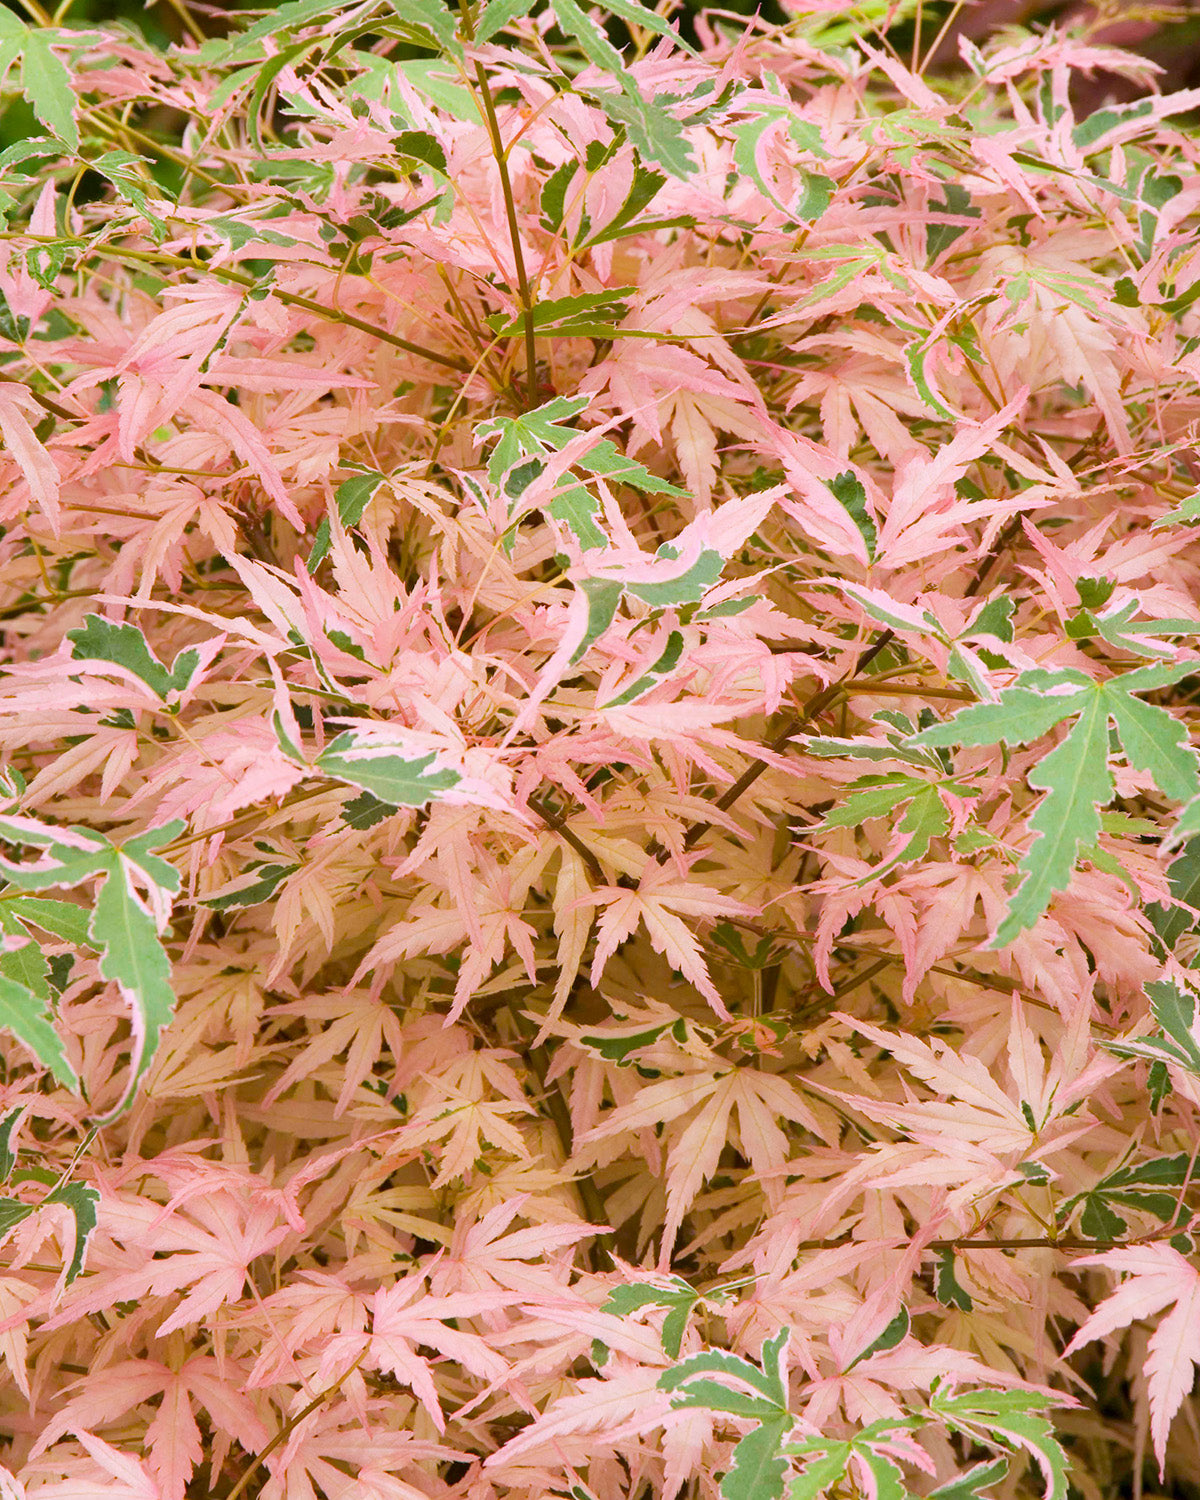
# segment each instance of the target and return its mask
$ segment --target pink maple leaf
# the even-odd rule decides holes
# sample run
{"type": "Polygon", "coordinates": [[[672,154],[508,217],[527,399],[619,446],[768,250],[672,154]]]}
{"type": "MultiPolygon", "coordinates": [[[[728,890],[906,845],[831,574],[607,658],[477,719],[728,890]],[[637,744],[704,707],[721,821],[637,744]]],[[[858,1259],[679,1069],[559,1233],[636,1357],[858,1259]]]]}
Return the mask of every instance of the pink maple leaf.
{"type": "Polygon", "coordinates": [[[1129,1274],[1129,1278],[1092,1313],[1063,1352],[1067,1356],[1091,1341],[1170,1308],[1150,1338],[1145,1372],[1148,1384],[1152,1438],[1162,1477],[1164,1473],[1166,1444],[1171,1422],[1194,1384],[1195,1366],[1200,1363],[1200,1274],[1185,1256],[1170,1246],[1162,1243],[1116,1249],[1073,1261],[1073,1267],[1102,1266],[1129,1274]]]}

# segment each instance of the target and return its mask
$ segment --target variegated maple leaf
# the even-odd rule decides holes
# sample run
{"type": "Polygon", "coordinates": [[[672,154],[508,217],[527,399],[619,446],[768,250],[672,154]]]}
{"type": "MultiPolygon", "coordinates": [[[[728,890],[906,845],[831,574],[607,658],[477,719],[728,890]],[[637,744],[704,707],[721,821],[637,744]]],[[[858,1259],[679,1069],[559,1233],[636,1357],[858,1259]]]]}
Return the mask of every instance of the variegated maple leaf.
{"type": "Polygon", "coordinates": [[[1171,1423],[1194,1384],[1196,1366],[1200,1364],[1200,1275],[1189,1258],[1171,1246],[1163,1243],[1118,1248],[1072,1261],[1073,1267],[1098,1266],[1125,1273],[1129,1278],[1098,1306],[1068,1344],[1063,1354],[1069,1355],[1090,1342],[1168,1309],[1150,1337],[1145,1372],[1149,1396],[1151,1437],[1162,1475],[1165,1471],[1167,1439],[1171,1423]]]}
{"type": "Polygon", "coordinates": [[[476,1377],[495,1382],[507,1374],[508,1364],[478,1334],[460,1330],[455,1323],[505,1308],[512,1300],[504,1291],[432,1297],[425,1290],[425,1276],[420,1274],[402,1279],[374,1294],[370,1333],[343,1333],[330,1338],[321,1361],[322,1377],[343,1373],[359,1358],[369,1367],[385,1371],[412,1390],[440,1433],[445,1430],[445,1420],[434,1375],[434,1363],[418,1349],[427,1348],[458,1363],[476,1377]]]}
{"type": "Polygon", "coordinates": [[[589,979],[596,986],[610,957],[641,923],[645,926],[653,947],[701,993],[722,1019],[731,1019],[730,1012],[711,979],[696,937],[682,919],[684,915],[712,919],[755,915],[755,909],[708,886],[689,880],[682,880],[654,859],[649,859],[637,889],[615,886],[602,887],[579,898],[579,904],[603,907],[597,926],[599,934],[589,979]]]}
{"type": "Polygon", "coordinates": [[[160,1485],[161,1500],[182,1500],[189,1480],[203,1450],[194,1410],[204,1409],[215,1427],[234,1436],[247,1452],[255,1452],[268,1441],[270,1433],[252,1402],[230,1381],[228,1363],[204,1356],[187,1360],[178,1370],[152,1359],[131,1359],[108,1366],[62,1407],[39,1432],[33,1451],[35,1455],[51,1447],[65,1432],[107,1426],[141,1404],[158,1397],[157,1412],[145,1430],[150,1469],[160,1485]]]}
{"type": "Polygon", "coordinates": [[[789,1152],[789,1141],[778,1120],[789,1120],[822,1137],[826,1131],[817,1115],[783,1077],[744,1067],[721,1073],[703,1071],[640,1087],[632,1102],[617,1106],[579,1139],[584,1158],[592,1144],[663,1125],[669,1125],[666,1179],[667,1211],[662,1234],[660,1261],[666,1267],[684,1216],[705,1181],[713,1175],[726,1144],[732,1142],[742,1152],[770,1199],[782,1186],[779,1175],[789,1152]]]}

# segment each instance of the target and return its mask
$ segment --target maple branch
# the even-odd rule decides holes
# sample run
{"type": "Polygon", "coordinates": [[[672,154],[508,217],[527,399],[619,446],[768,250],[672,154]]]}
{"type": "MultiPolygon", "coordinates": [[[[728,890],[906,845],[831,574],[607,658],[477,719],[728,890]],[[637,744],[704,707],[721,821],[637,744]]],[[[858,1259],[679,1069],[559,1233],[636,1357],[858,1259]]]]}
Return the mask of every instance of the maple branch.
{"type": "MultiPolygon", "coordinates": [[[[354,328],[413,355],[464,373],[471,367],[462,357],[444,354],[404,338],[341,309],[330,307],[302,294],[289,292],[272,284],[269,291],[285,305],[298,307],[326,320],[354,328]]],[[[232,284],[252,289],[260,285],[256,278],[228,267],[218,266],[187,256],[178,256],[163,252],[143,252],[112,244],[95,247],[96,252],[115,258],[200,272],[232,284]]],[[[62,244],[59,238],[23,234],[4,238],[28,240],[38,243],[62,244]]]]}
{"type": "Polygon", "coordinates": [[[52,24],[52,20],[48,12],[44,10],[37,0],[19,0],[20,5],[40,27],[48,27],[52,24]]]}
{"type": "Polygon", "coordinates": [[[0,381],[20,385],[25,393],[29,396],[48,413],[73,423],[77,422],[80,418],[41,393],[27,383],[19,380],[12,376],[0,374],[0,381]]]}
{"type": "MultiPolygon", "coordinates": [[[[799,730],[818,716],[846,688],[852,686],[863,671],[894,639],[894,631],[889,628],[858,658],[848,674],[815,693],[785,725],[767,747],[773,753],[779,753],[799,730]]],[[[964,597],[971,597],[977,592],[991,567],[1019,530],[1022,517],[1018,515],[1013,517],[1000,533],[992,547],[980,562],[964,592],[964,597]]],[[[769,761],[761,758],[754,760],[714,804],[719,811],[727,811],[768,767],[769,761]]],[[[713,826],[711,821],[703,821],[692,826],[685,837],[683,845],[685,851],[690,850],[713,826]]]]}
{"type": "Polygon", "coordinates": [[[559,815],[530,797],[527,804],[530,808],[542,821],[545,826],[557,834],[578,853],[596,884],[602,885],[607,883],[604,872],[595,853],[574,833],[559,815]]]}
{"type": "Polygon", "coordinates": [[[842,981],[829,995],[822,997],[832,1001],[836,1001],[858,988],[884,969],[891,966],[896,960],[890,955],[885,955],[864,969],[842,981]]]}
{"type": "MultiPolygon", "coordinates": [[[[548,1084],[544,1049],[527,1046],[523,1055],[539,1085],[546,1108],[560,1140],[565,1156],[570,1158],[574,1146],[572,1122],[564,1099],[557,1086],[548,1084]]],[[[574,1178],[588,1220],[599,1230],[604,1227],[606,1212],[604,1201],[593,1181],[584,1174],[574,1178]]],[[[508,1011],[517,1032],[526,1041],[532,1040],[525,1029],[521,1013],[510,1002],[508,1011]]],[[[581,1247],[581,1254],[589,1270],[595,1270],[589,1248],[581,1247]]]]}
{"type": "Polygon", "coordinates": [[[180,0],[167,0],[168,5],[176,14],[184,26],[196,41],[202,44],[209,39],[207,35],[197,22],[185,4],[180,0]]]}
{"type": "Polygon", "coordinates": [[[965,589],[963,597],[968,598],[973,597],[980,588],[992,566],[1022,528],[1023,515],[1019,513],[1012,517],[998,535],[993,545],[980,561],[965,589]]]}
{"type": "Polygon", "coordinates": [[[269,1455],[288,1438],[296,1426],[334,1394],[351,1374],[358,1369],[365,1357],[365,1352],[329,1386],[319,1393],[298,1413],[287,1421],[261,1451],[254,1458],[225,1500],[236,1500],[245,1491],[247,1484],[269,1455]]]}
{"type": "MultiPolygon", "coordinates": [[[[1141,1236],[1126,1238],[1106,1238],[1088,1239],[1073,1235],[1065,1235],[1057,1238],[1017,1236],[976,1237],[971,1235],[931,1240],[922,1248],[936,1251],[951,1250],[964,1251],[994,1249],[1050,1249],[1068,1251],[1102,1251],[1158,1242],[1180,1232],[1179,1227],[1173,1223],[1141,1236]]],[[[855,1243],[849,1235],[801,1241],[795,1245],[795,1251],[837,1249],[855,1243]]]]}
{"type": "MultiPolygon", "coordinates": [[[[169,147],[125,122],[116,123],[110,120],[102,110],[88,109],[83,112],[101,133],[129,149],[130,143],[134,141],[152,151],[162,159],[182,168],[186,172],[196,176],[213,188],[235,195],[247,196],[247,187],[240,183],[222,180],[203,169],[190,157],[169,147]]],[[[205,40],[202,33],[199,40],[205,40]]]]}
{"type": "MultiPolygon", "coordinates": [[[[527,369],[527,402],[529,409],[536,407],[538,388],[536,368],[536,346],[533,317],[533,297],[524,260],[518,216],[508,168],[507,157],[490,89],[482,62],[476,59],[474,69],[493,155],[497,166],[518,286],[518,296],[522,311],[522,320],[527,369]]],[[[473,14],[470,0],[461,0],[459,15],[467,41],[474,40],[473,14]]]]}
{"type": "MultiPolygon", "coordinates": [[[[858,657],[850,671],[844,677],[813,694],[769,744],[770,753],[780,753],[798,731],[824,711],[843,689],[857,677],[892,641],[895,632],[888,628],[877,640],[858,657]]],[[[740,798],[767,768],[769,761],[760,758],[753,761],[715,803],[716,810],[725,812],[740,798]]],[[[711,821],[703,821],[693,825],[685,837],[683,845],[685,851],[690,850],[713,826],[711,821]]]]}

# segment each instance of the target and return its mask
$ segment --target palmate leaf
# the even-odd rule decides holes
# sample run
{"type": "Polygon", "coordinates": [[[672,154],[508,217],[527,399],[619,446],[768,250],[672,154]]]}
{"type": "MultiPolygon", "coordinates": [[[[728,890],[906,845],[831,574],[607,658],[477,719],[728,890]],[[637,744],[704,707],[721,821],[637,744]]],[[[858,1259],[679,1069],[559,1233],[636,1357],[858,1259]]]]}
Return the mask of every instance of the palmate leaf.
{"type": "Polygon", "coordinates": [[[929,1404],[930,1414],[954,1431],[989,1446],[1012,1452],[1023,1450],[1031,1455],[1041,1468],[1045,1485],[1045,1500],[1068,1500],[1068,1460],[1050,1421],[1037,1413],[1053,1404],[1054,1397],[1023,1391],[976,1390],[950,1395],[939,1389],[932,1392],[929,1404]]]}
{"type": "Polygon", "coordinates": [[[1200,908],[1200,839],[1193,838],[1186,844],[1167,870],[1172,904],[1155,903],[1147,908],[1147,913],[1165,950],[1172,953],[1179,938],[1194,930],[1197,920],[1186,908],[1200,908]]]}
{"type": "MultiPolygon", "coordinates": [[[[339,486],[335,495],[335,504],[342,527],[347,530],[359,524],[369,501],[381,483],[386,482],[386,476],[376,471],[364,471],[353,475],[339,486]]],[[[307,562],[308,571],[312,572],[328,554],[331,541],[330,521],[327,515],[320,520],[315,535],[314,544],[307,562]]]]}
{"type": "Polygon", "coordinates": [[[661,1335],[664,1352],[672,1359],[678,1358],[687,1323],[701,1295],[679,1277],[668,1277],[669,1285],[665,1288],[648,1283],[632,1284],[616,1287],[608,1296],[604,1304],[604,1310],[624,1317],[645,1305],[667,1309],[661,1335]]]}
{"type": "MultiPolygon", "coordinates": [[[[610,42],[602,26],[575,0],[550,0],[561,30],[575,40],[586,59],[619,87],[593,90],[590,96],[616,124],[624,127],[643,160],[655,163],[675,178],[685,178],[695,169],[695,161],[679,123],[658,101],[643,94],[633,81],[621,53],[610,42]]],[[[627,20],[680,43],[671,28],[661,18],[628,0],[618,0],[618,4],[608,7],[627,20]]]]}
{"type": "Polygon", "coordinates": [[[788,1500],[817,1500],[843,1478],[850,1453],[850,1444],[846,1442],[830,1442],[814,1461],[806,1465],[802,1473],[791,1481],[787,1491],[788,1500]]]}
{"type": "MultiPolygon", "coordinates": [[[[0,837],[13,844],[31,845],[43,851],[40,860],[28,866],[0,858],[0,868],[12,884],[30,890],[70,887],[96,876],[103,877],[82,940],[76,908],[65,902],[24,898],[14,904],[16,915],[100,953],[100,974],[119,985],[132,1010],[134,1043],[130,1079],[114,1115],[127,1107],[157,1048],[158,1039],[173,1014],[174,996],[170,983],[170,963],[159,937],[169,917],[170,899],[179,889],[179,871],[153,851],[180,835],[185,825],[179,819],[116,844],[87,828],[56,829],[27,817],[0,817],[0,837]]],[[[77,1084],[45,1017],[43,997],[23,985],[8,994],[9,1007],[0,1021],[24,1039],[61,1081],[77,1084]]]]}
{"type": "Polygon", "coordinates": [[[44,1200],[44,1204],[60,1204],[67,1207],[73,1215],[75,1223],[75,1237],[72,1257],[66,1269],[65,1284],[69,1286],[82,1270],[89,1241],[97,1225],[97,1208],[99,1193],[95,1188],[79,1183],[66,1183],[56,1189],[44,1200]]]}
{"type": "Polygon", "coordinates": [[[682,654],[684,642],[681,632],[672,631],[661,655],[633,682],[604,706],[611,708],[631,703],[660,682],[677,666],[682,654]]]}
{"type": "Polygon", "coordinates": [[[1170,1157],[1156,1157],[1142,1163],[1121,1166],[1108,1173],[1090,1189],[1067,1200],[1059,1207],[1060,1222],[1066,1222],[1073,1210],[1081,1205],[1080,1230],[1091,1239],[1113,1239],[1125,1234],[1129,1227],[1123,1211],[1132,1210],[1153,1215],[1166,1224],[1188,1224],[1192,1212],[1184,1205],[1177,1190],[1188,1180],[1189,1169],[1193,1166],[1190,1152],[1182,1152],[1170,1157]]]}
{"type": "MultiPolygon", "coordinates": [[[[736,1385],[745,1385],[758,1394],[754,1399],[764,1411],[786,1412],[787,1392],[781,1358],[791,1332],[785,1327],[773,1338],[764,1342],[761,1355],[761,1369],[739,1356],[720,1350],[707,1350],[689,1357],[662,1375],[657,1383],[660,1390],[680,1393],[673,1404],[677,1406],[708,1406],[710,1396],[724,1403],[736,1399],[744,1403],[748,1399],[737,1392],[736,1385]],[[692,1399],[698,1388],[706,1399],[692,1399]],[[735,1382],[732,1388],[719,1382],[735,1382]]],[[[733,1407],[721,1403],[711,1408],[733,1412],[733,1407]]]]}
{"type": "Polygon", "coordinates": [[[27,931],[30,926],[41,929],[76,947],[90,947],[89,914],[85,908],[68,901],[27,896],[5,903],[7,914],[16,917],[27,931]]]}
{"type": "Polygon", "coordinates": [[[42,1207],[55,1204],[65,1206],[74,1217],[74,1244],[71,1259],[65,1271],[64,1284],[69,1286],[82,1270],[89,1241],[96,1227],[99,1193],[95,1188],[79,1183],[65,1183],[53,1189],[39,1204],[28,1204],[15,1199],[0,1198],[0,1238],[17,1225],[30,1217],[42,1207]]]}
{"type": "Polygon", "coordinates": [[[1196,1031],[1196,1000],[1190,990],[1172,981],[1152,981],[1145,986],[1154,1016],[1165,1035],[1163,1039],[1152,1038],[1123,1040],[1102,1043],[1105,1049],[1121,1057],[1144,1060],[1154,1064],[1173,1064],[1200,1078],[1200,1039],[1196,1031]]]}
{"type": "Polygon", "coordinates": [[[597,90],[590,95],[593,101],[601,107],[615,126],[623,128],[642,159],[654,163],[676,180],[685,180],[695,171],[696,162],[680,122],[661,104],[629,86],[627,73],[623,78],[627,86],[620,90],[597,90]]]}
{"type": "Polygon", "coordinates": [[[1020,867],[1022,879],[992,943],[1001,948],[1037,921],[1056,892],[1066,889],[1081,851],[1095,845],[1102,828],[1099,809],[1112,799],[1113,781],[1109,766],[1109,723],[1114,726],[1129,764],[1149,773],[1166,796],[1196,806],[1200,801],[1200,770],[1195,753],[1187,743],[1185,727],[1165,709],[1139,701],[1134,695],[1160,688],[1196,672],[1194,661],[1148,665],[1096,683],[1077,670],[1027,671],[994,702],[972,705],[946,722],[924,730],[907,741],[912,746],[1027,744],[1069,719],[1075,720],[1065,738],[1036,764],[1028,776],[1029,785],[1045,793],[1028,824],[1036,836],[1020,867]]]}
{"type": "Polygon", "coordinates": [[[894,1317],[893,1317],[880,1335],[847,1365],[847,1371],[876,1353],[884,1352],[895,1348],[908,1336],[911,1326],[910,1316],[906,1307],[902,1306],[894,1317]]]}
{"type": "Polygon", "coordinates": [[[982,1500],[981,1492],[999,1483],[1008,1473],[1007,1459],[1000,1458],[974,1465],[966,1473],[956,1477],[930,1493],[928,1500],[982,1500]]]}
{"type": "Polygon", "coordinates": [[[129,871],[122,864],[112,871],[97,895],[90,928],[93,941],[101,948],[100,970],[105,978],[116,981],[131,1002],[134,1020],[134,1049],[132,1073],[127,1098],[152,1061],[161,1034],[172,1018],[175,998],[170,981],[170,961],[158,938],[156,922],[137,897],[129,871]]]}
{"type": "Polygon", "coordinates": [[[742,1438],[734,1449],[734,1462],[720,1484],[721,1500],[781,1500],[786,1468],[780,1449],[795,1420],[788,1409],[786,1378],[782,1357],[791,1331],[784,1327],[775,1337],[763,1343],[760,1368],[724,1350],[707,1350],[689,1357],[659,1376],[658,1389],[674,1393],[673,1409],[700,1408],[756,1421],[758,1425],[742,1438]]]}
{"type": "Polygon", "coordinates": [[[174,694],[182,691],[190,685],[200,659],[197,650],[187,649],[179,652],[170,670],[163,666],[151,650],[141,630],[131,624],[116,624],[90,613],[82,626],[67,633],[67,638],[72,644],[72,659],[79,661],[103,662],[117,665],[133,673],[165,702],[174,694]]]}
{"type": "Polygon", "coordinates": [[[77,1090],[79,1085],[78,1077],[66,1057],[62,1040],[55,1028],[45,1000],[30,988],[0,973],[0,1026],[12,1033],[34,1053],[40,1063],[51,1071],[56,1079],[70,1089],[77,1090]]]}
{"type": "Polygon", "coordinates": [[[1020,868],[1024,877],[996,934],[995,947],[1002,947],[1035,923],[1048,906],[1052,895],[1068,885],[1080,848],[1095,843],[1101,830],[1099,807],[1112,799],[1113,783],[1108,764],[1108,717],[1098,694],[1087,703],[1068,736],[1028,774],[1029,785],[1047,793],[1028,824],[1037,837],[1020,868]]]}
{"type": "Polygon", "coordinates": [[[476,425],[474,433],[477,442],[485,442],[494,437],[498,439],[488,463],[489,476],[498,486],[507,472],[521,458],[539,454],[544,455],[561,450],[578,432],[563,426],[584,411],[590,403],[586,396],[556,397],[533,410],[512,418],[502,417],[492,418],[476,425]]]}
{"type": "Polygon", "coordinates": [[[397,747],[363,741],[352,731],[347,731],[334,739],[315,762],[316,768],[332,778],[355,786],[393,807],[422,807],[440,792],[453,788],[462,780],[458,772],[448,767],[435,768],[436,753],[432,751],[416,755],[406,755],[397,747]]]}
{"type": "Polygon", "coordinates": [[[962,1287],[957,1278],[953,1251],[946,1249],[940,1252],[939,1260],[934,1273],[934,1294],[940,1303],[968,1313],[972,1310],[973,1302],[968,1292],[962,1287]]]}
{"type": "Polygon", "coordinates": [[[241,882],[232,889],[200,900],[198,904],[220,911],[242,910],[251,908],[270,899],[286,879],[301,867],[296,863],[284,864],[255,861],[248,865],[239,878],[241,882]]]}
{"type": "Polygon", "coordinates": [[[14,1132],[25,1114],[24,1108],[16,1108],[0,1117],[0,1182],[8,1182],[16,1163],[16,1148],[12,1145],[14,1132]]]}
{"type": "MultiPolygon", "coordinates": [[[[590,405],[588,397],[556,397],[534,410],[512,418],[493,418],[475,426],[475,439],[481,444],[497,439],[488,461],[489,479],[515,501],[544,471],[545,461],[581,436],[583,429],[568,425],[590,405]]],[[[574,469],[615,484],[625,484],[647,493],[685,497],[687,492],[656,476],[643,465],[621,453],[609,439],[599,437],[575,459],[574,469]]],[[[595,520],[600,511],[599,500],[571,474],[562,476],[553,494],[542,503],[546,512],[569,527],[585,550],[604,545],[607,539],[595,520]]],[[[560,303],[592,303],[600,307],[595,298],[560,299],[560,303]]],[[[619,288],[601,297],[616,297],[633,289],[619,288]]],[[[503,326],[503,331],[512,332],[520,327],[520,320],[503,326]]],[[[551,331],[564,332],[568,325],[561,325],[551,331]]],[[[610,308],[621,304],[608,302],[610,308]]]]}
{"type": "Polygon", "coordinates": [[[30,28],[9,9],[0,11],[0,79],[16,62],[20,65],[21,89],[38,120],[73,152],[79,148],[79,134],[73,113],[76,98],[68,69],[52,49],[51,42],[64,38],[52,28],[30,28]]]}
{"type": "MultiPolygon", "coordinates": [[[[670,580],[659,583],[629,581],[624,584],[626,591],[654,608],[666,608],[699,603],[705,592],[720,580],[725,561],[721,554],[711,549],[704,549],[693,564],[685,572],[670,580]]],[[[673,549],[659,548],[658,556],[676,556],[673,549]]]]}
{"type": "Polygon", "coordinates": [[[732,1466],[721,1481],[720,1492],[724,1500],[778,1500],[782,1497],[787,1465],[780,1448],[794,1421],[790,1415],[767,1419],[741,1439],[734,1449],[732,1466]]]}
{"type": "Polygon", "coordinates": [[[788,1487],[788,1500],[817,1500],[843,1479],[853,1461],[859,1480],[869,1475],[869,1493],[877,1500],[905,1500],[908,1494],[901,1471],[891,1455],[879,1445],[887,1443],[889,1434],[921,1426],[921,1418],[908,1417],[897,1419],[881,1419],[863,1428],[847,1441],[817,1436],[787,1445],[783,1452],[806,1461],[803,1471],[788,1487]]]}
{"type": "Polygon", "coordinates": [[[876,867],[859,884],[875,880],[894,867],[924,857],[934,837],[943,837],[950,831],[951,817],[942,795],[943,791],[962,797],[976,796],[977,789],[952,781],[931,782],[919,777],[893,773],[878,777],[864,777],[853,783],[840,803],[828,813],[814,828],[857,827],[868,820],[884,817],[907,802],[907,809],[897,828],[898,832],[907,836],[907,841],[887,863],[876,867]]]}
{"type": "MultiPolygon", "coordinates": [[[[1117,609],[1101,612],[1092,607],[1084,606],[1067,621],[1067,635],[1076,640],[1099,637],[1118,650],[1159,660],[1174,657],[1174,648],[1156,641],[1157,636],[1194,635],[1200,627],[1200,621],[1184,618],[1152,618],[1137,621],[1134,617],[1143,607],[1138,598],[1130,598],[1117,609]]],[[[1078,583],[1082,599],[1085,592],[1084,586],[1090,580],[1080,579],[1078,583]]]]}
{"type": "MultiPolygon", "coordinates": [[[[619,287],[599,292],[540,300],[531,311],[533,326],[540,335],[555,334],[561,337],[583,337],[606,339],[614,337],[616,324],[628,314],[628,296],[637,289],[630,287],[619,287]]],[[[491,314],[486,320],[492,331],[500,335],[515,336],[524,330],[526,316],[522,313],[512,319],[503,314],[491,314]]]]}
{"type": "Polygon", "coordinates": [[[852,470],[847,470],[827,482],[827,486],[841,506],[846,510],[863,539],[869,562],[875,562],[878,531],[869,507],[864,487],[852,470]]]}

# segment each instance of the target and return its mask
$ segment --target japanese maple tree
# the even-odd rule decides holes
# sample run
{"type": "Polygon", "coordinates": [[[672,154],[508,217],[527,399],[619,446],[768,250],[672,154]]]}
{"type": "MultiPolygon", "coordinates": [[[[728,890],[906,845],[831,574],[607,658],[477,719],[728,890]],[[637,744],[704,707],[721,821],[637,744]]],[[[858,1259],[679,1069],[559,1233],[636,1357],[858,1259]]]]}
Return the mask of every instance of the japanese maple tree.
{"type": "Polygon", "coordinates": [[[571,0],[300,0],[224,22],[179,0],[179,44],[27,7],[0,11],[2,85],[35,124],[0,161],[0,1496],[200,1500],[895,1500],[1192,1494],[1199,1463],[1200,1263],[1191,1227],[1200,1205],[1200,207],[1199,90],[1160,93],[1155,66],[1077,25],[961,39],[954,69],[920,4],[796,2],[785,26],[704,11],[684,37],[664,7],[571,0]]]}

